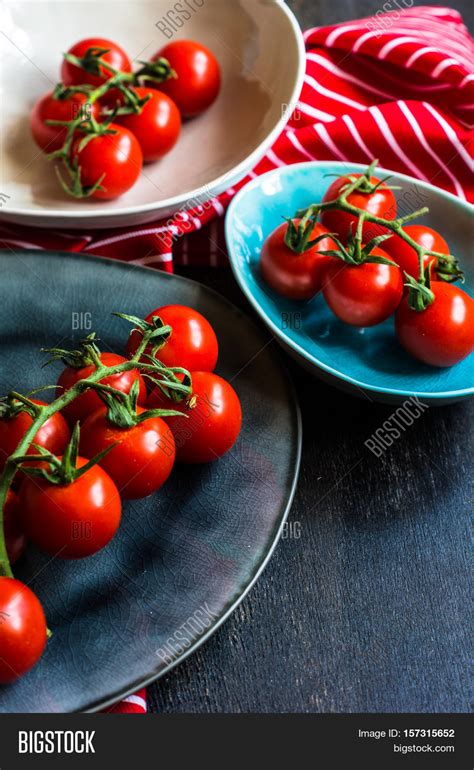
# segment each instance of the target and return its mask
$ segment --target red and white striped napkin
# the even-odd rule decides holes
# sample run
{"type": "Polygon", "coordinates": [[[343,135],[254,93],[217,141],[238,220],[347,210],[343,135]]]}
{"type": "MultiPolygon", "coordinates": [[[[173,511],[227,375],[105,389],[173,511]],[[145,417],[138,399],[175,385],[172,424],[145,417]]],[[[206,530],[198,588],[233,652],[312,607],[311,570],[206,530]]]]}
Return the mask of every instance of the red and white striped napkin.
{"type": "MultiPolygon", "coordinates": [[[[375,156],[383,166],[431,183],[469,201],[474,201],[471,155],[474,106],[473,42],[458,12],[449,8],[420,6],[332,26],[310,29],[304,35],[307,51],[306,76],[300,100],[286,128],[272,148],[246,178],[207,205],[177,214],[172,223],[159,221],[144,226],[81,234],[38,230],[0,223],[0,247],[16,250],[23,248],[43,248],[86,252],[171,271],[174,264],[225,264],[226,258],[217,223],[236,191],[250,179],[276,167],[307,160],[336,160],[368,164],[375,156]],[[198,232],[190,238],[178,236],[198,232]]],[[[145,694],[141,692],[113,708],[117,711],[142,712],[146,710],[145,694]]]]}

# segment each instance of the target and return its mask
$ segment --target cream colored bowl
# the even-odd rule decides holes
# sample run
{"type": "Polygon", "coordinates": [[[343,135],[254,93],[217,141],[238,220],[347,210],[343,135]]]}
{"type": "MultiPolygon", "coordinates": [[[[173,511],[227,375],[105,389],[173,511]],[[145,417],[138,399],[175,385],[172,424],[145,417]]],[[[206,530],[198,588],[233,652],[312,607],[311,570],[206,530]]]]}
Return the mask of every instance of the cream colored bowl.
{"type": "Polygon", "coordinates": [[[166,0],[100,0],[62,0],[58,1],[7,0],[0,5],[1,106],[0,111],[1,160],[0,219],[42,227],[99,228],[145,223],[203,202],[234,184],[250,170],[278,136],[300,91],[304,70],[304,46],[297,22],[282,0],[190,0],[180,5],[188,10],[187,14],[167,15],[174,4],[166,0]],[[185,38],[200,41],[212,49],[221,64],[223,75],[223,87],[218,99],[205,114],[185,124],[180,140],[171,153],[158,163],[146,165],[137,185],[120,198],[110,202],[70,199],[59,187],[52,166],[39,152],[30,135],[28,116],[34,101],[58,82],[62,53],[81,38],[99,36],[116,40],[136,61],[148,58],[168,42],[171,22],[182,25],[173,35],[173,39],[185,38]]]}

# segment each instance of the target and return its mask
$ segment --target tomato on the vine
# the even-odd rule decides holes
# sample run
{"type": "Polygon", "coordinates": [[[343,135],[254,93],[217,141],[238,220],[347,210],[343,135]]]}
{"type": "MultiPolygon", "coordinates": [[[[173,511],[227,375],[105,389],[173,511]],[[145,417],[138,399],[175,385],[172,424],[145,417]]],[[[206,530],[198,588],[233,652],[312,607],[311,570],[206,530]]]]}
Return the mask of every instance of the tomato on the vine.
{"type": "MultiPolygon", "coordinates": [[[[401,270],[418,280],[419,274],[419,269],[418,256],[415,250],[402,238],[395,234],[383,243],[383,248],[399,266],[401,270]]],[[[449,246],[443,237],[437,232],[431,228],[425,225],[406,225],[403,229],[415,242],[429,251],[433,251],[448,255],[450,254],[449,246]]],[[[438,280],[437,261],[433,256],[425,255],[423,261],[423,267],[426,268],[430,262],[434,263],[431,272],[431,280],[438,280]]]]}
{"type": "MultiPolygon", "coordinates": [[[[319,252],[336,248],[336,244],[328,236],[301,253],[297,253],[290,248],[285,241],[288,229],[288,223],[283,223],[274,230],[264,242],[260,259],[260,270],[265,281],[280,295],[296,300],[309,299],[319,292],[322,287],[324,269],[334,259],[319,252]]],[[[315,223],[312,229],[310,240],[314,239],[329,231],[319,223],[315,223]]],[[[297,228],[301,220],[296,218],[292,223],[297,228]]]]}
{"type": "MultiPolygon", "coordinates": [[[[358,189],[348,195],[347,202],[377,217],[392,220],[396,218],[397,206],[395,197],[391,189],[384,183],[380,184],[380,180],[372,176],[370,180],[370,185],[378,187],[372,192],[364,192],[358,189]]],[[[323,209],[320,218],[322,223],[331,232],[337,234],[342,242],[346,243],[350,232],[355,236],[358,222],[358,215],[335,209],[323,209]]],[[[357,172],[348,176],[340,177],[333,181],[322,199],[323,203],[335,200],[343,193],[345,187],[351,184],[351,181],[364,176],[357,172]]],[[[362,229],[363,239],[366,243],[377,236],[387,233],[387,228],[369,222],[365,222],[362,229]]]]}
{"type": "Polygon", "coordinates": [[[24,675],[38,662],[42,655],[46,645],[47,633],[46,621],[43,609],[36,595],[23,583],[18,580],[7,577],[0,577],[0,683],[5,684],[12,682],[24,675]]]}
{"type": "Polygon", "coordinates": [[[168,95],[177,105],[183,116],[187,118],[197,116],[207,109],[217,98],[220,88],[221,80],[220,67],[213,53],[203,45],[189,40],[179,40],[168,44],[153,57],[152,61],[162,58],[166,59],[177,76],[157,85],[158,89],[168,95]]]}
{"type": "Polygon", "coordinates": [[[87,103],[87,96],[81,93],[74,93],[65,97],[57,98],[50,92],[38,100],[34,106],[30,116],[30,124],[32,135],[37,145],[45,152],[50,153],[59,149],[63,146],[66,136],[67,130],[66,126],[48,125],[46,121],[52,120],[65,121],[72,121],[83,115],[84,119],[99,119],[100,109],[98,103],[87,103]]]}
{"type": "MultiPolygon", "coordinates": [[[[158,490],[168,478],[173,468],[175,457],[175,445],[173,436],[167,424],[159,417],[151,417],[130,428],[120,428],[109,421],[105,407],[88,417],[82,428],[80,446],[83,456],[93,457],[112,445],[117,445],[100,460],[100,465],[114,481],[122,496],[127,499],[138,499],[149,495],[158,490]]],[[[139,416],[146,411],[138,406],[135,413],[139,416]]]]}
{"type": "Polygon", "coordinates": [[[133,133],[126,128],[116,123],[111,123],[104,131],[94,136],[83,145],[87,137],[83,134],[77,135],[72,144],[70,153],[71,161],[78,164],[81,170],[80,179],[83,187],[92,188],[101,180],[99,187],[92,193],[91,197],[101,200],[111,200],[123,194],[133,186],[139,177],[143,164],[143,156],[139,142],[133,133]]]}
{"type": "MultiPolygon", "coordinates": [[[[95,37],[82,40],[73,45],[67,52],[81,59],[85,56],[89,49],[99,50],[105,48],[108,52],[101,55],[100,59],[116,70],[128,73],[132,72],[132,64],[128,56],[122,48],[114,42],[107,39],[95,37]]],[[[67,86],[89,84],[98,87],[113,75],[101,66],[101,75],[95,75],[87,72],[82,68],[64,59],[61,68],[61,80],[67,86]]]]}
{"type": "Polygon", "coordinates": [[[133,89],[140,100],[149,97],[139,113],[119,116],[115,119],[117,123],[125,127],[133,133],[139,142],[145,163],[158,160],[172,149],[178,140],[181,129],[181,116],[176,104],[165,94],[151,88],[137,87],[133,89]]]}
{"type": "MultiPolygon", "coordinates": [[[[54,484],[44,478],[26,476],[20,488],[19,495],[22,525],[27,536],[41,549],[52,556],[67,559],[81,558],[94,554],[103,548],[114,536],[119,526],[121,518],[121,503],[119,493],[115,484],[105,471],[95,464],[81,476],[70,483],[63,483],[54,484]]],[[[78,456],[76,467],[79,469],[88,463],[87,459],[78,456]]]]}
{"type": "MultiPolygon", "coordinates": [[[[64,408],[63,413],[71,425],[83,420],[103,406],[102,400],[94,390],[89,389],[64,408]]],[[[135,369],[107,377],[100,381],[102,385],[107,385],[128,394],[134,382],[138,380],[140,388],[138,400],[139,404],[145,403],[147,396],[146,385],[138,370],[135,369]]],[[[88,378],[95,370],[93,364],[79,368],[75,368],[71,366],[66,367],[58,378],[58,396],[68,390],[80,380],[88,378]]],[[[111,367],[124,363],[127,359],[116,354],[110,353],[102,353],[99,358],[104,366],[111,367]]]]}
{"type": "Polygon", "coordinates": [[[407,352],[419,360],[432,366],[443,367],[451,366],[466,358],[474,349],[474,301],[468,294],[452,284],[439,281],[431,283],[431,289],[435,297],[433,302],[424,310],[418,311],[411,309],[408,303],[408,297],[404,298],[395,316],[395,326],[398,339],[407,352]]]}
{"type": "MultiPolygon", "coordinates": [[[[213,371],[216,365],[218,356],[218,342],[214,331],[207,319],[194,309],[179,305],[168,305],[152,311],[145,319],[149,323],[154,316],[160,317],[164,324],[172,327],[171,335],[155,356],[168,367],[181,367],[188,370],[213,371]]],[[[131,332],[127,346],[127,354],[131,357],[136,351],[140,344],[142,337],[142,331],[135,329],[131,332]]],[[[151,353],[151,349],[147,349],[147,353],[151,353]]]]}
{"type": "MultiPolygon", "coordinates": [[[[16,449],[22,438],[33,422],[33,418],[26,412],[22,411],[12,417],[4,417],[0,419],[0,474],[3,469],[7,459],[16,449]]],[[[70,437],[69,428],[62,414],[58,411],[43,424],[34,437],[33,443],[55,454],[62,453],[70,437]]],[[[31,399],[35,403],[46,407],[46,403],[37,399],[31,399]]],[[[38,452],[31,446],[27,454],[35,454],[38,452]]]]}
{"type": "Polygon", "coordinates": [[[242,422],[242,412],[239,399],[234,389],[226,380],[210,372],[192,372],[192,395],[177,403],[165,398],[160,390],[156,389],[151,393],[148,402],[148,408],[172,408],[187,416],[186,420],[179,416],[165,418],[174,435],[176,447],[176,458],[178,462],[189,464],[206,463],[216,460],[230,450],[239,436],[242,422]]]}
{"type": "MultiPolygon", "coordinates": [[[[328,305],[337,317],[348,324],[363,327],[373,326],[382,322],[395,312],[402,298],[403,292],[403,280],[399,267],[367,261],[357,265],[348,264],[334,258],[326,269],[323,286],[323,295],[328,305]]],[[[370,255],[388,259],[388,255],[379,248],[373,248],[370,255]]]]}
{"type": "Polygon", "coordinates": [[[27,544],[27,539],[22,528],[20,519],[19,502],[17,495],[11,490],[9,490],[7,496],[4,508],[4,530],[7,553],[11,564],[15,564],[24,552],[27,544]]]}

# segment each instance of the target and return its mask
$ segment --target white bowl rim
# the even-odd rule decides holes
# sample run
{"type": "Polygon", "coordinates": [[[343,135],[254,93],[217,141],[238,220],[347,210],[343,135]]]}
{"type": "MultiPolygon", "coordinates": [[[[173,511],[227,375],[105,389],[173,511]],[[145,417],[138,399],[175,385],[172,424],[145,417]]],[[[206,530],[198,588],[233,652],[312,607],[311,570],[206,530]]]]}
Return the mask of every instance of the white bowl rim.
{"type": "MultiPolygon", "coordinates": [[[[230,264],[238,284],[259,315],[274,334],[316,368],[322,369],[334,377],[366,391],[382,394],[407,397],[413,396],[434,400],[461,397],[474,395],[474,385],[460,390],[436,391],[412,391],[373,385],[354,378],[322,362],[285,334],[263,310],[245,282],[234,258],[234,251],[230,244],[232,240],[230,229],[235,212],[241,200],[251,190],[261,185],[264,180],[302,170],[308,170],[315,168],[340,167],[342,171],[348,173],[367,170],[368,164],[355,163],[335,160],[319,161],[315,160],[297,163],[273,169],[251,180],[234,196],[227,210],[225,221],[225,234],[230,264]]],[[[383,173],[410,184],[416,183],[420,187],[443,198],[460,207],[467,213],[472,214],[473,207],[467,201],[463,201],[455,195],[422,180],[377,165],[377,174],[383,173]]]]}
{"type": "MultiPolygon", "coordinates": [[[[198,199],[203,199],[203,189],[226,189],[226,179],[231,177],[235,179],[245,177],[246,173],[261,159],[283,130],[288,121],[288,116],[284,111],[281,117],[271,131],[255,150],[234,167],[218,177],[208,182],[203,186],[162,201],[125,207],[115,211],[105,211],[100,209],[93,211],[70,210],[49,208],[34,210],[10,207],[1,214],[0,218],[7,222],[10,217],[21,217],[24,225],[41,227],[41,219],[55,217],[58,221],[57,226],[62,227],[61,219],[65,221],[65,228],[70,220],[95,220],[103,218],[107,219],[106,229],[113,227],[110,220],[132,215],[145,214],[156,210],[157,218],[164,215],[159,211],[172,209],[175,211],[186,210],[186,202],[198,199]]],[[[301,29],[295,16],[284,0],[274,0],[275,4],[288,19],[298,54],[298,69],[292,93],[288,99],[288,104],[296,103],[300,96],[306,67],[305,45],[301,29]]],[[[211,199],[215,194],[211,193],[207,199],[211,199]]]]}

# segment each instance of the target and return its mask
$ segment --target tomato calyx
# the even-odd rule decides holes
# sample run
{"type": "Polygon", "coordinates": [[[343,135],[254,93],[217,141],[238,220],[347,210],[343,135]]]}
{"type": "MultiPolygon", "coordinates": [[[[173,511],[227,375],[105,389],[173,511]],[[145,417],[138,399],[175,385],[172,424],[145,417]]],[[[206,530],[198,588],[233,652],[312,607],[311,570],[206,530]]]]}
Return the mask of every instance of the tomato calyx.
{"type": "Polygon", "coordinates": [[[445,282],[452,283],[458,280],[462,283],[464,283],[464,273],[460,267],[458,259],[453,254],[449,254],[445,255],[441,255],[435,258],[431,264],[439,279],[445,282]]]}
{"type": "Polygon", "coordinates": [[[293,218],[289,217],[284,218],[287,223],[287,228],[284,239],[286,246],[296,254],[300,255],[309,250],[322,240],[331,237],[332,234],[326,232],[313,239],[309,239],[317,222],[317,216],[310,206],[300,219],[298,225],[295,225],[293,218]]]}
{"type": "Polygon", "coordinates": [[[96,455],[85,464],[78,468],[77,461],[79,454],[80,426],[78,422],[73,431],[69,442],[60,458],[36,444],[31,444],[39,454],[33,455],[25,455],[14,458],[15,466],[20,467],[26,475],[44,479],[54,485],[69,485],[73,483],[96,465],[114,448],[115,443],[96,455]],[[28,467],[31,462],[42,464],[38,467],[28,467]]]}
{"type": "Polygon", "coordinates": [[[161,83],[171,79],[178,79],[178,76],[176,72],[170,65],[167,59],[162,56],[154,61],[139,61],[140,68],[134,75],[135,80],[140,84],[150,80],[156,83],[161,83]]]}
{"type": "Polygon", "coordinates": [[[128,321],[134,325],[134,331],[138,331],[142,335],[143,339],[147,337],[147,344],[151,349],[151,355],[143,354],[145,358],[153,363],[156,355],[169,339],[173,331],[171,326],[164,323],[161,318],[157,316],[153,316],[150,322],[135,316],[119,313],[114,313],[113,315],[128,321]]]}
{"type": "Polygon", "coordinates": [[[406,281],[404,285],[408,290],[408,295],[407,299],[408,305],[414,312],[422,312],[428,308],[435,300],[435,296],[431,288],[431,272],[433,261],[426,266],[424,273],[424,282],[418,281],[405,272],[404,274],[406,281]]]}
{"type": "Polygon", "coordinates": [[[124,429],[130,429],[154,417],[160,417],[183,416],[182,413],[175,410],[157,408],[144,410],[139,415],[137,412],[139,392],[139,383],[135,380],[129,393],[125,393],[117,390],[109,386],[97,383],[92,386],[104,402],[107,408],[107,418],[109,422],[118,427],[124,429]]]}
{"type": "MultiPolygon", "coordinates": [[[[394,175],[389,175],[381,179],[376,182],[372,182],[372,178],[379,161],[375,158],[364,172],[358,176],[351,174],[346,175],[347,183],[340,188],[341,192],[347,194],[348,189],[353,192],[352,185],[357,184],[357,192],[369,195],[375,193],[381,187],[392,190],[398,190],[402,188],[397,185],[386,185],[387,181],[391,179],[394,175]]],[[[325,177],[340,177],[340,174],[326,174],[325,177]]]]}
{"type": "Polygon", "coordinates": [[[186,399],[192,398],[192,377],[189,371],[181,367],[175,367],[169,368],[163,365],[159,360],[152,356],[145,354],[144,358],[151,361],[157,370],[156,374],[148,374],[144,373],[143,377],[149,380],[156,388],[160,390],[163,396],[175,403],[179,403],[186,399]]]}
{"type": "Polygon", "coordinates": [[[172,327],[164,323],[161,318],[157,316],[153,316],[150,322],[135,316],[119,313],[112,313],[117,317],[121,318],[133,324],[136,330],[142,332],[143,335],[147,335],[148,344],[152,343],[153,352],[158,351],[169,339],[172,333],[172,327]]]}
{"type": "Polygon", "coordinates": [[[86,52],[83,57],[78,57],[73,54],[67,53],[64,54],[64,59],[77,67],[82,69],[95,76],[101,76],[104,70],[114,76],[118,74],[126,74],[129,81],[138,83],[149,80],[159,83],[163,82],[171,78],[177,78],[177,74],[171,67],[167,59],[161,57],[155,61],[139,61],[140,69],[134,73],[121,73],[106,62],[101,57],[110,52],[108,48],[91,47],[86,52]]]}
{"type": "Polygon", "coordinates": [[[391,237],[390,233],[377,236],[373,238],[365,245],[362,244],[362,228],[365,217],[363,212],[359,218],[356,235],[354,236],[351,229],[347,239],[347,245],[342,244],[338,237],[334,235],[330,236],[339,248],[321,251],[325,255],[335,257],[352,266],[359,266],[366,263],[383,264],[394,267],[398,267],[394,261],[386,257],[373,253],[376,248],[387,239],[391,237]]]}
{"type": "MultiPolygon", "coordinates": [[[[26,412],[33,420],[40,414],[43,409],[41,405],[34,402],[28,397],[14,391],[11,391],[8,395],[0,399],[0,419],[13,419],[21,413],[26,412]]],[[[35,391],[28,395],[33,395],[35,391]]]]}
{"type": "Polygon", "coordinates": [[[104,108],[103,114],[107,116],[107,119],[113,122],[116,117],[133,114],[140,114],[146,103],[153,97],[149,94],[142,98],[140,98],[134,90],[123,83],[118,84],[115,89],[120,93],[123,99],[123,104],[119,104],[113,109],[104,108]]]}
{"type": "Polygon", "coordinates": [[[110,71],[115,71],[105,62],[101,60],[102,56],[110,52],[110,48],[92,47],[86,51],[83,57],[78,57],[68,52],[64,53],[64,59],[79,68],[83,69],[90,74],[97,76],[102,76],[102,69],[110,71]]]}
{"type": "Polygon", "coordinates": [[[79,348],[76,350],[70,350],[59,348],[42,348],[41,352],[47,353],[51,356],[44,366],[46,366],[57,361],[61,361],[67,366],[78,369],[93,365],[98,369],[101,365],[100,354],[102,353],[96,343],[99,341],[94,331],[83,340],[79,342],[79,348]]]}

